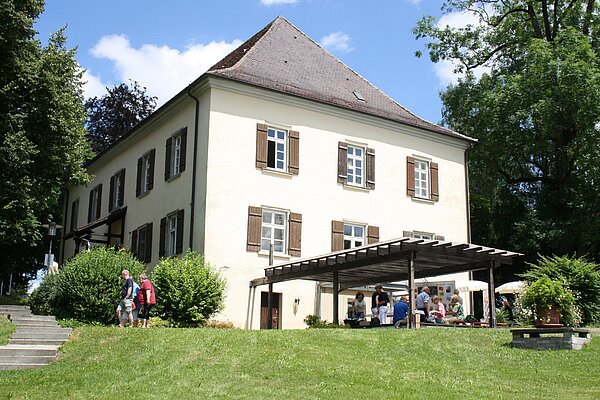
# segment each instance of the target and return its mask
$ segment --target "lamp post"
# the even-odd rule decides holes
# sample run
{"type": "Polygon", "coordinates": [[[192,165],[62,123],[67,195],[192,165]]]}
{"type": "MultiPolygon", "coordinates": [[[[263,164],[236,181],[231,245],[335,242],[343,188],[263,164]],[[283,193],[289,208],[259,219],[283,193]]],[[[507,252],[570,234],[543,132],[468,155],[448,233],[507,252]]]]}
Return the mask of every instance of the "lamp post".
{"type": "Polygon", "coordinates": [[[49,248],[48,253],[45,258],[45,264],[47,267],[48,274],[52,271],[54,260],[54,256],[52,252],[52,248],[53,240],[56,236],[57,230],[62,228],[62,226],[57,224],[53,221],[46,224],[41,225],[41,227],[48,229],[49,244],[49,248]]]}

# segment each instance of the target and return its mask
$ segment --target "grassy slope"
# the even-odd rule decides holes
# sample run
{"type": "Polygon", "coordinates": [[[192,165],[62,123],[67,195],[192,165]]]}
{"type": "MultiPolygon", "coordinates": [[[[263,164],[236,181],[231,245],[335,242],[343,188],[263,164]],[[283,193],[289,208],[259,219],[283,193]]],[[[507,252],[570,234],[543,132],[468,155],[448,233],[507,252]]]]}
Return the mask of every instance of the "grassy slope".
{"type": "Polygon", "coordinates": [[[0,315],[0,345],[4,345],[8,343],[8,340],[11,334],[16,330],[15,327],[6,316],[2,315],[0,315]]]}
{"type": "Polygon", "coordinates": [[[592,343],[581,351],[529,351],[510,348],[509,330],[461,330],[457,329],[252,331],[207,329],[154,329],[148,330],[84,327],[73,332],[76,338],[65,345],[60,360],[43,369],[22,371],[0,371],[0,398],[19,399],[143,398],[148,399],[229,398],[338,399],[342,398],[447,399],[481,398],[486,399],[600,399],[600,337],[595,336],[592,343]]]}

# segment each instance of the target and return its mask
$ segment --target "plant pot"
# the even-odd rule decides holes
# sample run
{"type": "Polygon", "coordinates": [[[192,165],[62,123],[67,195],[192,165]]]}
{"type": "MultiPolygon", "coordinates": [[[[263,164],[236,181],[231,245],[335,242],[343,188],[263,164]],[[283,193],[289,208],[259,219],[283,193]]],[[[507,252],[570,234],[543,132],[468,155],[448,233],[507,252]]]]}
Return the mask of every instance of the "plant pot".
{"type": "Polygon", "coordinates": [[[560,310],[556,308],[538,308],[536,311],[536,315],[535,326],[539,328],[540,327],[559,327],[563,325],[560,322],[560,310]]]}

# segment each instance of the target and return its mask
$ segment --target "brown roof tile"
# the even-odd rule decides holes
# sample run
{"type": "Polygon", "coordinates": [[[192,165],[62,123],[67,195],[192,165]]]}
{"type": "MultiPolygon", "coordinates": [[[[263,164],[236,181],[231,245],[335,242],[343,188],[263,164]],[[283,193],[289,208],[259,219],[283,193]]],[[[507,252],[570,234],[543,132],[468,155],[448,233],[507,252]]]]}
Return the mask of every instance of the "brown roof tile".
{"type": "Polygon", "coordinates": [[[446,135],[472,141],[476,140],[453,131],[421,119],[400,105],[321,47],[283,17],[279,17],[208,70],[207,74],[226,78],[356,111],[415,126],[446,135]]]}

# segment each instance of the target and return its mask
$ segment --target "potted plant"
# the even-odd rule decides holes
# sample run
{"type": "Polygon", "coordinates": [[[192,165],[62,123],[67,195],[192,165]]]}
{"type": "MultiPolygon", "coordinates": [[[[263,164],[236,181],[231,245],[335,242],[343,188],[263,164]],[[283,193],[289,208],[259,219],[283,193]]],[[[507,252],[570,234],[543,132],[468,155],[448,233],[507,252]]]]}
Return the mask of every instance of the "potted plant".
{"type": "Polygon", "coordinates": [[[523,295],[522,301],[524,306],[533,309],[535,316],[535,327],[552,327],[561,326],[561,312],[564,310],[569,310],[575,305],[575,299],[570,290],[566,288],[562,282],[550,279],[548,276],[542,276],[528,287],[523,295]]]}

